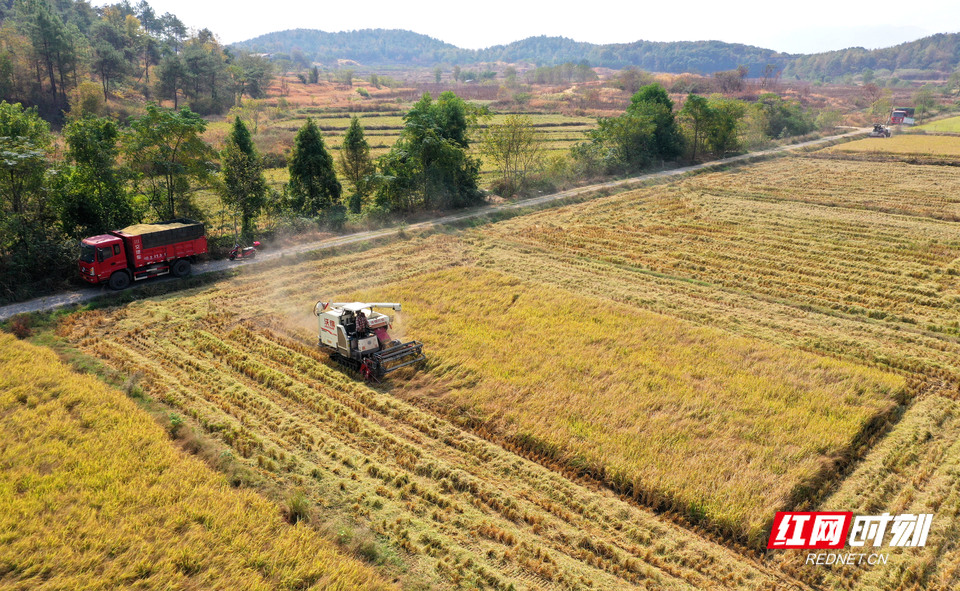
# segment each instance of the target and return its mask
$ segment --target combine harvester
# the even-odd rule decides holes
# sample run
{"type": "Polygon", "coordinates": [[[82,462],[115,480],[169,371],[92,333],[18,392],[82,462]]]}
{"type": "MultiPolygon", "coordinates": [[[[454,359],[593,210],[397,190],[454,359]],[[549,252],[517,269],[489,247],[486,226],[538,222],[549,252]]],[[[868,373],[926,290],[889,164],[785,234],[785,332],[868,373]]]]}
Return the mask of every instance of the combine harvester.
{"type": "Polygon", "coordinates": [[[875,124],[872,131],[868,135],[868,137],[873,138],[887,138],[891,137],[891,133],[890,129],[885,126],[881,124],[875,124]]]}
{"type": "Polygon", "coordinates": [[[322,301],[315,304],[314,313],[318,317],[319,329],[318,345],[330,352],[331,358],[341,365],[357,371],[367,380],[381,381],[385,375],[401,368],[426,360],[422,352],[423,344],[417,341],[402,342],[391,339],[386,330],[392,326],[390,316],[374,311],[374,308],[387,308],[397,311],[401,310],[400,303],[331,303],[322,301]]]}

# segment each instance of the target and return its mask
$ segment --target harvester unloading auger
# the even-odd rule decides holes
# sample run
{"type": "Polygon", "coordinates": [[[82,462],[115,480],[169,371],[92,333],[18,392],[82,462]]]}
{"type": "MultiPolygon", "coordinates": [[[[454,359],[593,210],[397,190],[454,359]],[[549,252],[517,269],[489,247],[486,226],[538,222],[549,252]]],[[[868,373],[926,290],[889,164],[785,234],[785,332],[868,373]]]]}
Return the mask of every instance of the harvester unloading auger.
{"type": "Polygon", "coordinates": [[[402,342],[391,338],[387,331],[391,326],[390,316],[374,311],[374,308],[387,308],[397,311],[401,310],[400,303],[333,303],[320,301],[315,305],[314,313],[318,317],[319,331],[318,345],[329,351],[331,356],[336,362],[359,372],[365,379],[379,381],[387,374],[426,359],[422,352],[423,344],[417,341],[402,342]]]}

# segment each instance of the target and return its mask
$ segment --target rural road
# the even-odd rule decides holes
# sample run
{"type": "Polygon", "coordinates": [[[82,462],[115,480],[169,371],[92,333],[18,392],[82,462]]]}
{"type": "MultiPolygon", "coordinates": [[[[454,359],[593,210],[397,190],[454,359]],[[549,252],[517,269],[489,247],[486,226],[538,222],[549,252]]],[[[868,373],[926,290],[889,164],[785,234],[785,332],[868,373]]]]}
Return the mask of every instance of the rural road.
{"type": "MultiPolygon", "coordinates": [[[[737,163],[768,155],[806,148],[870,132],[868,128],[859,128],[847,133],[736,156],[720,160],[663,171],[645,174],[620,180],[580,187],[560,192],[503,204],[482,206],[458,213],[404,226],[402,230],[406,232],[421,230],[502,212],[532,207],[601,190],[627,187],[652,180],[673,177],[705,169],[737,163]]],[[[396,235],[401,231],[401,227],[394,227],[360,232],[314,242],[300,244],[273,251],[259,253],[256,260],[240,263],[227,260],[216,260],[199,263],[193,267],[193,274],[197,275],[221,271],[240,265],[247,266],[293,254],[338,247],[364,241],[396,235]]],[[[105,286],[92,286],[83,289],[46,296],[0,307],[0,322],[21,313],[41,312],[88,301],[114,292],[105,286]]],[[[164,280],[153,280],[153,284],[164,280]]]]}

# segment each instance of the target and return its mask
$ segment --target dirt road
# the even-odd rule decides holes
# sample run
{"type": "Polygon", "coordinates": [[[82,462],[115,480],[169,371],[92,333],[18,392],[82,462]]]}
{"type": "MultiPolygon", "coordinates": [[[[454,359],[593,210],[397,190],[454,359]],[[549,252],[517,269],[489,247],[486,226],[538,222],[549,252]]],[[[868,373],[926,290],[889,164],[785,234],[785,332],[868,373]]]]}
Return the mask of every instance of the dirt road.
{"type": "MultiPolygon", "coordinates": [[[[586,186],[510,203],[484,206],[401,227],[396,227],[360,232],[326,240],[301,244],[274,251],[259,253],[257,260],[240,263],[227,260],[215,260],[194,265],[193,274],[197,275],[222,271],[240,264],[249,265],[293,254],[338,247],[354,243],[392,236],[402,231],[417,231],[507,211],[539,206],[548,203],[608,189],[625,188],[652,180],[672,177],[715,167],[744,162],[760,157],[806,148],[870,132],[867,128],[859,128],[847,133],[752,153],[745,154],[711,162],[641,175],[620,180],[586,186]]],[[[0,322],[18,314],[47,311],[61,307],[85,302],[114,292],[105,286],[100,286],[45,296],[27,301],[0,307],[0,322]]]]}

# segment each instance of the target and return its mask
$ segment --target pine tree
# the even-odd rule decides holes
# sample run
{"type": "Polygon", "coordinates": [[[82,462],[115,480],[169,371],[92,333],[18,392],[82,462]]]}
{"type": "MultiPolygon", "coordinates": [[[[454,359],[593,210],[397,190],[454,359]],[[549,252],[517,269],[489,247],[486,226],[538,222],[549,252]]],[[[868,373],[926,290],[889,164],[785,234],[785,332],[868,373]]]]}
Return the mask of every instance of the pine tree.
{"type": "Polygon", "coordinates": [[[261,160],[257,154],[249,132],[242,120],[237,116],[224,149],[221,154],[223,186],[221,196],[224,205],[234,210],[241,218],[241,239],[247,243],[253,239],[254,223],[265,205],[267,187],[261,160]]]}
{"type": "Polygon", "coordinates": [[[340,152],[340,166],[345,177],[353,184],[355,192],[350,201],[350,206],[352,213],[359,213],[363,199],[367,191],[367,178],[373,171],[373,167],[369,153],[369,145],[364,136],[363,130],[358,118],[354,116],[344,138],[340,152]]]}
{"type": "Polygon", "coordinates": [[[337,179],[332,158],[326,149],[318,128],[309,117],[306,123],[299,131],[295,139],[293,151],[289,166],[290,180],[288,187],[291,200],[291,207],[297,213],[314,217],[327,208],[340,202],[342,190],[341,184],[337,179]]]}

